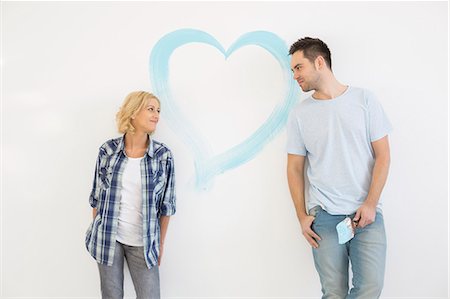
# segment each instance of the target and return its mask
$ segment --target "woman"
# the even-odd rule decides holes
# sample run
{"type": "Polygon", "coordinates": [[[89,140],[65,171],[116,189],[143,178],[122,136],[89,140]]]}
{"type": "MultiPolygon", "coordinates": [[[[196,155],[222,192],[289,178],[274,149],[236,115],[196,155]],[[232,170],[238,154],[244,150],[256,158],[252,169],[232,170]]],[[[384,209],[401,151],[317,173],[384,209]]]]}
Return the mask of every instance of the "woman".
{"type": "Polygon", "coordinates": [[[124,258],[127,262],[138,298],[160,298],[159,277],[159,266],[164,246],[164,241],[169,221],[169,217],[175,213],[175,190],[174,163],[171,151],[163,144],[152,139],[151,135],[155,130],[159,119],[160,109],[160,102],[154,95],[143,91],[129,93],[116,117],[119,132],[125,134],[121,137],[107,141],[100,148],[95,171],[93,186],[89,201],[93,209],[93,221],[87,232],[85,246],[98,263],[100,275],[102,298],[123,298],[124,258]]]}

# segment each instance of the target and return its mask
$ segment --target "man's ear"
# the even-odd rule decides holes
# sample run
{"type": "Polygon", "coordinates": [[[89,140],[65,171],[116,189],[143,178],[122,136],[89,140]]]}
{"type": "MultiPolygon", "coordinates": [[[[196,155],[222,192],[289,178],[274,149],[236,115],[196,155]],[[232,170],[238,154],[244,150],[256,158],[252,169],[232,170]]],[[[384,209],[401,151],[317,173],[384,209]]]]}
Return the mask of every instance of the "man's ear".
{"type": "Polygon", "coordinates": [[[319,55],[315,60],[315,68],[318,70],[322,70],[327,67],[326,65],[325,58],[324,60],[323,56],[319,55]]]}

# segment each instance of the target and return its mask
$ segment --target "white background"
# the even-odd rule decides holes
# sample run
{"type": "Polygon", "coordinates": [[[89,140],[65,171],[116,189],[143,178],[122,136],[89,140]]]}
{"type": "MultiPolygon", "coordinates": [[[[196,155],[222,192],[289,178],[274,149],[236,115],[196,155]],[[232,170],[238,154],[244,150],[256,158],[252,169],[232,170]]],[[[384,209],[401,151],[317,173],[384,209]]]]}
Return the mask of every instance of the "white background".
{"type": "MultiPolygon", "coordinates": [[[[388,237],[388,253],[383,298],[448,298],[448,56],[448,4],[444,2],[375,2],[201,3],[119,3],[75,3],[3,2],[2,18],[2,108],[1,297],[6,298],[28,297],[33,298],[98,298],[100,294],[96,264],[84,248],[84,235],[92,217],[88,201],[98,147],[106,140],[117,136],[114,117],[124,97],[132,90],[152,90],[148,76],[148,58],[153,45],[165,34],[183,28],[193,28],[209,32],[226,48],[244,33],[257,30],[274,32],[289,45],[302,36],[321,37],[331,48],[335,75],[342,83],[368,88],[375,92],[394,126],[391,137],[392,161],[390,177],[383,193],[385,221],[388,237]]],[[[164,112],[155,139],[165,142],[175,153],[177,174],[178,210],[170,224],[162,266],[160,270],[163,298],[264,298],[318,298],[321,294],[319,280],[314,268],[311,250],[302,236],[289,194],[285,174],[286,155],[284,149],[285,129],[250,162],[216,177],[209,190],[199,191],[190,186],[194,175],[193,158],[189,148],[164,119],[164,112]]],[[[213,48],[201,44],[179,48],[172,57],[171,71],[178,104],[218,152],[238,143],[260,125],[279,101],[284,90],[279,66],[273,58],[259,47],[244,47],[226,60],[213,48]]],[[[127,297],[135,294],[128,274],[125,283],[127,297]]]]}

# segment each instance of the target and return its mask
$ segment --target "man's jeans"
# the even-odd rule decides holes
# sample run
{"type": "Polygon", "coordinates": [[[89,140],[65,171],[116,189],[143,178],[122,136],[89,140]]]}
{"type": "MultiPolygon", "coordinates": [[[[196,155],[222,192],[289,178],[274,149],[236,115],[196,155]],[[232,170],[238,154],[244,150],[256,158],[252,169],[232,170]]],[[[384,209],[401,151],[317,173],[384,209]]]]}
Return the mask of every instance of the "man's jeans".
{"type": "Polygon", "coordinates": [[[353,219],[354,215],[330,215],[318,205],[310,210],[310,215],[315,216],[315,219],[312,225],[312,229],[320,236],[321,240],[317,249],[313,249],[313,253],[316,270],[319,274],[322,287],[323,299],[352,299],[356,298],[361,299],[370,299],[379,298],[382,290],[385,270],[386,246],[386,238],[382,213],[377,212],[375,222],[363,228],[356,228],[354,238],[342,245],[338,243],[338,238],[336,229],[336,225],[348,216],[353,219]],[[352,284],[353,286],[349,293],[349,261],[350,261],[353,275],[352,284]]]}
{"type": "Polygon", "coordinates": [[[145,260],[143,247],[139,247],[129,246],[116,242],[113,265],[109,266],[101,264],[98,264],[100,275],[102,299],[122,299],[124,295],[123,287],[124,275],[124,258],[126,259],[133,283],[136,291],[137,299],[160,299],[159,270],[157,265],[148,270],[145,260]]]}

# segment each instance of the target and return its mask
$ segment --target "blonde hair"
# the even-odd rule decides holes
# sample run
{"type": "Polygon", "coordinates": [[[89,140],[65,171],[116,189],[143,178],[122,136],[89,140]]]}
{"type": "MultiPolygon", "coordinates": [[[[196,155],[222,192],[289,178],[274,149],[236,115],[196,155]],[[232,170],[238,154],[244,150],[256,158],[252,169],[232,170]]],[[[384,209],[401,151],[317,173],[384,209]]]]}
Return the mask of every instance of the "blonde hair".
{"type": "Polygon", "coordinates": [[[135,91],[128,94],[123,103],[120,109],[116,115],[116,120],[119,133],[134,133],[135,129],[131,123],[131,119],[136,116],[136,114],[140,111],[147,101],[153,98],[157,100],[158,104],[160,104],[159,100],[156,96],[151,93],[143,91],[135,91]]]}

